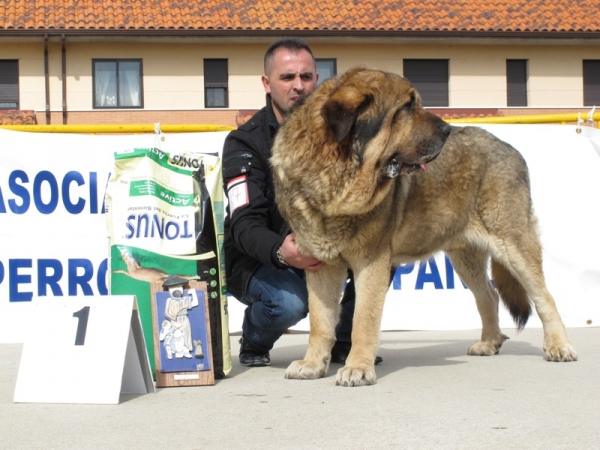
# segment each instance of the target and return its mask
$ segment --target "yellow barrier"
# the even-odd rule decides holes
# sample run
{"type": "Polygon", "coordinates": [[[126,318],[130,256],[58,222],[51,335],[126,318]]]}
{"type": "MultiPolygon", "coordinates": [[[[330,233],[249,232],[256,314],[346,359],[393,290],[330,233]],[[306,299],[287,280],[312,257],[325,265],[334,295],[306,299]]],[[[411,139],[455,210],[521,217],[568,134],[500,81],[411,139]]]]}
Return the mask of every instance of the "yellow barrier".
{"type": "MultiPolygon", "coordinates": [[[[0,125],[0,129],[6,129],[18,131],[50,133],[76,133],[99,134],[128,133],[128,134],[155,133],[157,129],[156,124],[131,124],[121,125],[105,124],[101,125],[91,124],[77,124],[73,125],[0,125]]],[[[505,116],[445,119],[450,123],[491,124],[524,124],[547,123],[575,123],[579,121],[585,124],[590,113],[568,113],[566,114],[526,115],[516,116],[505,116]]],[[[160,132],[167,133],[205,132],[224,131],[230,131],[237,128],[232,126],[211,124],[160,124],[160,132]]],[[[592,120],[600,123],[600,112],[592,114],[592,120]]]]}
{"type": "MultiPolygon", "coordinates": [[[[523,124],[546,123],[565,123],[570,122],[574,123],[579,121],[580,119],[584,124],[588,118],[589,113],[569,113],[565,114],[528,115],[516,116],[488,117],[469,118],[447,119],[446,121],[450,123],[464,123],[481,124],[485,123],[490,124],[523,124]]],[[[600,121],[600,113],[594,113],[592,116],[592,120],[597,122],[600,121]]]]}
{"type": "MultiPolygon", "coordinates": [[[[2,125],[0,128],[18,131],[52,133],[64,133],[109,134],[126,133],[130,134],[147,133],[155,133],[158,125],[152,124],[112,125],[110,124],[99,125],[91,124],[75,124],[73,125],[2,125]]],[[[219,131],[230,131],[236,129],[235,127],[223,125],[195,124],[160,124],[160,131],[164,133],[210,132],[219,131]]]]}

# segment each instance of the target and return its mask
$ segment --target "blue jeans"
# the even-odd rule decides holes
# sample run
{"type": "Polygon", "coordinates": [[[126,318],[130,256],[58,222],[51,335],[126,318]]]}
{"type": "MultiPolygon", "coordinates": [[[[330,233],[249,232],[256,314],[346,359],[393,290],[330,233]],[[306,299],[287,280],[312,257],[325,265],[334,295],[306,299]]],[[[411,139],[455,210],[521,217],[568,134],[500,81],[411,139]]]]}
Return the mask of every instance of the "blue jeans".
{"type": "MultiPolygon", "coordinates": [[[[255,273],[249,283],[247,295],[239,301],[247,305],[242,326],[243,336],[256,350],[266,353],[272,349],[274,344],[283,334],[287,330],[306,317],[308,313],[308,294],[304,274],[291,269],[280,270],[262,265],[255,273]]],[[[346,314],[342,311],[341,318],[344,319],[344,324],[340,324],[336,329],[336,337],[341,340],[350,341],[352,325],[352,313],[346,314]]],[[[345,301],[342,305],[342,309],[350,308],[354,311],[354,298],[349,301],[345,301]]]]}

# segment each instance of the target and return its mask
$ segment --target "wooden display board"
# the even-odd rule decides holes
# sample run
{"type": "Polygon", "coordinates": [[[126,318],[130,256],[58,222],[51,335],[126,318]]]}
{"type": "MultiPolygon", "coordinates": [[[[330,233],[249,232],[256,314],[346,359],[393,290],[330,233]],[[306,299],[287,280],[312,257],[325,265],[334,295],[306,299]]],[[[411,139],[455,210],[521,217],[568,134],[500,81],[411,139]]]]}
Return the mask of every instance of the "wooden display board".
{"type": "Polygon", "coordinates": [[[156,375],[156,387],[163,387],[214,385],[214,369],[212,355],[212,343],[211,339],[207,287],[206,282],[190,281],[184,286],[185,290],[182,299],[171,298],[169,291],[163,287],[161,283],[155,283],[151,284],[154,348],[156,375]]]}

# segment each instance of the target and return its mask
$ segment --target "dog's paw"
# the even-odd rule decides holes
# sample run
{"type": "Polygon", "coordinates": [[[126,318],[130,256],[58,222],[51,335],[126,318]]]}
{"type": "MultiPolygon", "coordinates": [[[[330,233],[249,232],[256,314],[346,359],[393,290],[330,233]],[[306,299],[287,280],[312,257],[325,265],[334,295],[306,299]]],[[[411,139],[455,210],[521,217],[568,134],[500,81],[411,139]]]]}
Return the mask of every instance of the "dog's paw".
{"type": "Polygon", "coordinates": [[[496,339],[486,340],[480,340],[476,342],[471,346],[467,349],[467,354],[473,356],[492,356],[498,354],[502,345],[505,340],[509,339],[507,335],[501,334],[496,339]]]}
{"type": "Polygon", "coordinates": [[[372,385],[376,384],[377,379],[373,365],[369,366],[352,367],[347,365],[338,370],[336,378],[336,385],[341,386],[352,387],[357,386],[372,385]]]}
{"type": "Polygon", "coordinates": [[[324,377],[328,365],[324,363],[315,363],[305,360],[298,360],[292,362],[286,370],[285,375],[285,379],[315,379],[324,377]]]}
{"type": "Polygon", "coordinates": [[[558,362],[566,362],[577,361],[578,357],[577,353],[569,343],[565,343],[567,344],[548,346],[545,349],[545,358],[547,361],[558,362]]]}

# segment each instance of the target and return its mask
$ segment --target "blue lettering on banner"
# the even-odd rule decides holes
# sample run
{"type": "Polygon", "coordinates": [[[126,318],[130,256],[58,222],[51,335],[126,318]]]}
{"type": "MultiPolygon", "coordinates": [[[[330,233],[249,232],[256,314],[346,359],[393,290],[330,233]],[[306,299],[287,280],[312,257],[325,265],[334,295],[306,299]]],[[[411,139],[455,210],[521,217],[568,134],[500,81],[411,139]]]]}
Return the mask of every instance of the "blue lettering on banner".
{"type": "Polygon", "coordinates": [[[32,261],[27,259],[14,259],[9,261],[9,301],[14,301],[18,302],[23,301],[31,301],[32,297],[32,292],[19,292],[19,284],[31,284],[31,274],[20,274],[18,269],[25,268],[23,269],[31,268],[32,261]]]}
{"type": "Polygon", "coordinates": [[[414,268],[414,262],[409,264],[405,264],[398,266],[393,277],[392,285],[394,290],[401,290],[402,288],[401,280],[402,275],[408,274],[412,272],[414,268]]]}
{"type": "Polygon", "coordinates": [[[66,269],[60,260],[54,259],[12,259],[8,260],[8,271],[0,260],[0,284],[8,283],[9,297],[9,302],[24,302],[31,301],[35,291],[38,296],[52,295],[58,297],[65,295],[63,288],[59,283],[64,280],[65,268],[67,286],[66,295],[73,296],[81,295],[88,296],[95,296],[94,287],[99,295],[108,295],[108,288],[106,284],[106,276],[108,269],[108,259],[104,259],[96,269],[89,259],[78,258],[68,259],[66,269]],[[32,274],[35,268],[37,275],[37,290],[32,285],[32,274]]]}
{"type": "Polygon", "coordinates": [[[53,174],[48,171],[41,171],[36,176],[33,184],[34,202],[37,210],[43,214],[51,214],[56,208],[58,204],[58,184],[53,174]],[[44,203],[42,198],[43,184],[45,181],[50,191],[50,198],[48,203],[44,203]]]}
{"type": "Polygon", "coordinates": [[[158,237],[169,240],[180,239],[193,238],[193,234],[189,230],[193,227],[188,220],[184,220],[181,224],[173,220],[166,221],[164,217],[159,218],[158,214],[152,214],[152,216],[145,214],[131,215],[127,217],[126,228],[128,232],[125,236],[126,239],[150,238],[158,237]]]}
{"type": "MultiPolygon", "coordinates": [[[[432,283],[435,290],[444,289],[441,276],[435,259],[433,258],[419,262],[419,267],[414,288],[416,290],[422,290],[426,283],[432,283]]],[[[392,286],[394,290],[402,290],[402,276],[412,273],[416,264],[414,263],[399,265],[395,272],[392,281],[392,286]]],[[[455,289],[454,277],[455,273],[449,258],[445,255],[446,289],[455,289]]],[[[461,280],[463,287],[467,287],[461,280]]]]}
{"type": "Polygon", "coordinates": [[[11,212],[15,214],[25,214],[33,207],[42,214],[53,214],[61,204],[67,212],[74,215],[86,212],[92,214],[105,213],[104,202],[100,208],[99,196],[104,199],[104,192],[100,193],[98,189],[98,174],[90,171],[85,177],[82,173],[75,171],[68,171],[62,179],[58,179],[52,172],[45,170],[40,171],[32,179],[24,170],[14,170],[9,174],[7,188],[3,189],[2,180],[0,180],[0,213],[11,212]],[[87,198],[72,195],[71,189],[84,186],[88,184],[87,198]]]}
{"type": "Polygon", "coordinates": [[[21,198],[21,205],[19,206],[17,202],[11,199],[8,203],[11,210],[13,212],[16,214],[21,214],[25,213],[28,209],[30,204],[30,198],[29,193],[26,188],[16,182],[18,181],[16,180],[27,183],[29,179],[24,171],[20,170],[14,170],[9,177],[9,187],[14,194],[21,198]]]}
{"type": "Polygon", "coordinates": [[[38,295],[45,296],[48,294],[48,286],[54,296],[63,296],[63,292],[58,282],[62,279],[63,274],[63,270],[61,262],[55,259],[40,259],[38,262],[38,295]],[[51,275],[47,272],[51,270],[51,275]]]}
{"type": "Polygon", "coordinates": [[[440,274],[436,263],[434,258],[429,258],[431,259],[425,261],[421,261],[419,265],[419,270],[416,283],[415,290],[422,290],[425,283],[433,283],[435,289],[444,289],[440,278],[440,274]],[[429,266],[432,269],[428,272],[426,271],[429,266]]]}

